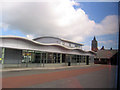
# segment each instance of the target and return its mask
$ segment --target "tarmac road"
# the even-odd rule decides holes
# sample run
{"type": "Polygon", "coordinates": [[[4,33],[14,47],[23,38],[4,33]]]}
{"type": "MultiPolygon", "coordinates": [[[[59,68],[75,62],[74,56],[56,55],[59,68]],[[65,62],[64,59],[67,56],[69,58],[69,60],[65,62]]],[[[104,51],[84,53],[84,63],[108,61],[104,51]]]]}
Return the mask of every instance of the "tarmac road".
{"type": "Polygon", "coordinates": [[[116,86],[116,66],[105,65],[101,65],[99,66],[83,67],[71,68],[67,69],[51,70],[33,70],[23,71],[7,72],[3,72],[2,75],[3,75],[2,82],[2,87],[5,88],[115,88],[116,86]]]}

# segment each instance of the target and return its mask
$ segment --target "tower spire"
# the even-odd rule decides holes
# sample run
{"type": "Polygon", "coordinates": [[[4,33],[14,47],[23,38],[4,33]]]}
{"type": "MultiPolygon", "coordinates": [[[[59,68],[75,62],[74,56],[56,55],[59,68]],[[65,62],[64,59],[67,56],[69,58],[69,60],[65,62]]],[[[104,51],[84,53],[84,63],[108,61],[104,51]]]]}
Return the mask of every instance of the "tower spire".
{"type": "Polygon", "coordinates": [[[93,40],[97,41],[96,40],[96,38],[95,35],[93,40]]]}

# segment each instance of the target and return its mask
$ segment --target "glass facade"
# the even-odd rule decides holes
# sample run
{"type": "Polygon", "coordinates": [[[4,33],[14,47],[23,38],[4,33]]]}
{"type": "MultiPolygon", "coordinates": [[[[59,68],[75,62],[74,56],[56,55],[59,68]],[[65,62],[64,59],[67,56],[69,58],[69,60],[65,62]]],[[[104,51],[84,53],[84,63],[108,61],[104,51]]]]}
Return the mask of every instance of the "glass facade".
{"type": "Polygon", "coordinates": [[[39,62],[44,63],[64,63],[69,61],[70,59],[70,62],[77,63],[85,63],[86,61],[86,57],[88,56],[75,55],[65,54],[57,53],[43,52],[35,51],[37,52],[31,51],[33,52],[28,51],[27,52],[23,52],[24,61],[26,61],[26,58],[30,58],[28,60],[29,63],[41,63],[39,62]]]}
{"type": "MultiPolygon", "coordinates": [[[[62,63],[66,65],[68,65],[69,62],[71,66],[72,65],[76,65],[82,63],[86,63],[87,56],[79,55],[68,54],[58,53],[46,52],[38,51],[26,50],[22,50],[22,59],[19,64],[18,62],[19,65],[16,65],[20,67],[21,65],[21,67],[25,66],[23,67],[36,66],[44,66],[48,64],[62,64],[62,63]]],[[[2,50],[2,54],[3,62],[1,63],[4,63],[4,54],[5,48],[3,48],[2,50]]]]}

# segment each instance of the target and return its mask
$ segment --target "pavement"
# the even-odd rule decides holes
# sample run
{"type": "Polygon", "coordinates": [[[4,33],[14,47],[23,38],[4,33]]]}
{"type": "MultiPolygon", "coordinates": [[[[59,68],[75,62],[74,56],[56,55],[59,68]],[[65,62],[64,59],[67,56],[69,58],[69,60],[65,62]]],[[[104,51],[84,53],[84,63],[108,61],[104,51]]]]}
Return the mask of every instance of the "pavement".
{"type": "Polygon", "coordinates": [[[93,64],[89,65],[79,65],[69,66],[65,66],[53,67],[55,66],[51,67],[53,66],[49,67],[32,67],[18,68],[1,68],[0,71],[1,72],[14,71],[20,71],[33,70],[49,70],[54,69],[52,70],[59,69],[64,69],[71,68],[82,67],[86,67],[95,66],[99,66],[101,64],[93,64]]]}

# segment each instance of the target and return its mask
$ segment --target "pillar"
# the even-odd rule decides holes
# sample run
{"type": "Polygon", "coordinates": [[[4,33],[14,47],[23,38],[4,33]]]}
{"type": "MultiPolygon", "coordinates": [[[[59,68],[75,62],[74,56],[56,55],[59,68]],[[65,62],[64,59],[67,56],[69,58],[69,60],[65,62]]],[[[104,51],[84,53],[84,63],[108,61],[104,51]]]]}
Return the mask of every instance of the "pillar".
{"type": "Polygon", "coordinates": [[[67,62],[66,63],[67,55],[66,53],[65,56],[65,66],[67,62]]]}
{"type": "Polygon", "coordinates": [[[74,56],[76,56],[76,60],[75,61],[77,66],[77,55],[74,56]]]}
{"type": "Polygon", "coordinates": [[[42,54],[43,66],[44,68],[45,61],[45,57],[46,59],[45,54],[45,52],[42,53],[42,54]]]}
{"type": "Polygon", "coordinates": [[[51,63],[54,63],[55,61],[54,57],[54,53],[52,53],[52,58],[51,63]]]}
{"type": "Polygon", "coordinates": [[[72,64],[72,59],[73,55],[71,55],[71,66],[72,64]]]}
{"type": "Polygon", "coordinates": [[[2,48],[2,58],[1,56],[2,60],[2,64],[4,64],[4,60],[5,48],[2,48]]]}
{"type": "Polygon", "coordinates": [[[70,54],[69,58],[70,56],[70,66],[72,63],[71,64],[72,59],[72,56],[70,54]]]}
{"type": "Polygon", "coordinates": [[[46,55],[45,60],[46,58],[46,63],[48,63],[48,53],[46,51],[46,55]]]}
{"type": "Polygon", "coordinates": [[[42,52],[40,52],[40,65],[41,67],[42,59],[42,52]]]}
{"type": "Polygon", "coordinates": [[[81,57],[79,54],[79,64],[80,66],[80,61],[81,57]]]}
{"type": "Polygon", "coordinates": [[[26,49],[26,54],[27,52],[25,60],[26,62],[26,67],[28,67],[28,54],[27,56],[28,53],[26,49]]]}
{"type": "Polygon", "coordinates": [[[58,53],[56,53],[56,63],[58,63],[58,53]]]}
{"type": "Polygon", "coordinates": [[[83,56],[81,56],[81,63],[83,63],[83,56]]]}
{"type": "Polygon", "coordinates": [[[60,54],[60,63],[62,63],[62,54],[60,54]]]}

